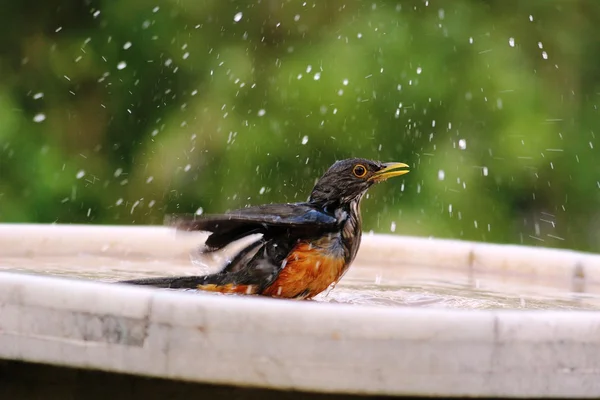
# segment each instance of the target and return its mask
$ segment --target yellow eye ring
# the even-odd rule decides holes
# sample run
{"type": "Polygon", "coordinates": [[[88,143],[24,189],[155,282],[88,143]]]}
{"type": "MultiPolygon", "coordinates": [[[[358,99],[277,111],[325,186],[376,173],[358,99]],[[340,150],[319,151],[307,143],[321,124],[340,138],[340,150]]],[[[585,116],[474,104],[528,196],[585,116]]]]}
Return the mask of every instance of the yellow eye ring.
{"type": "Polygon", "coordinates": [[[367,169],[364,165],[360,164],[356,164],[353,169],[353,173],[356,177],[361,178],[365,177],[367,173],[367,169]]]}

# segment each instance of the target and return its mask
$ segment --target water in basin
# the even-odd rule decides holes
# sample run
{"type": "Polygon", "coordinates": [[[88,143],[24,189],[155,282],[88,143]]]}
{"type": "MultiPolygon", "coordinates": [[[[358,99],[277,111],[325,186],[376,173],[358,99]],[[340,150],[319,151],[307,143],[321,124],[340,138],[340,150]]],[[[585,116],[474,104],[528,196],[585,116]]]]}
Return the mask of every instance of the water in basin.
{"type": "MultiPolygon", "coordinates": [[[[417,275],[407,276],[401,272],[407,267],[382,267],[358,264],[353,266],[336,287],[318,296],[314,301],[342,304],[390,307],[427,307],[473,309],[600,309],[600,296],[588,293],[561,292],[551,288],[507,283],[493,277],[472,280],[451,271],[445,272],[443,268],[428,271],[424,269],[417,275]]],[[[188,259],[156,259],[140,256],[122,257],[118,258],[87,254],[80,254],[70,257],[57,256],[15,257],[4,258],[0,263],[0,271],[5,271],[109,282],[125,279],[174,275],[196,275],[204,273],[188,259]]],[[[225,295],[198,291],[188,291],[190,295],[219,296],[225,295]]]]}

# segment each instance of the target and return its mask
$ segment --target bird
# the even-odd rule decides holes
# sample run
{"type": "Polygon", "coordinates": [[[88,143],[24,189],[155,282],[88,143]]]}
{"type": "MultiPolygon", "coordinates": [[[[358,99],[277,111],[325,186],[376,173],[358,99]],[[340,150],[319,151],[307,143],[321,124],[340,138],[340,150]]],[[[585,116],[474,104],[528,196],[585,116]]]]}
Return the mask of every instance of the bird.
{"type": "Polygon", "coordinates": [[[336,284],[346,272],[354,260],[361,243],[362,223],[360,208],[361,200],[370,187],[389,178],[403,175],[409,172],[407,164],[398,162],[385,163],[361,158],[338,160],[317,180],[307,201],[303,202],[259,205],[235,210],[218,215],[209,215],[197,218],[184,218],[175,222],[176,229],[186,231],[205,231],[210,233],[201,252],[208,253],[220,250],[230,244],[248,236],[259,234],[257,239],[246,245],[227,261],[219,272],[200,276],[179,276],[126,280],[119,283],[175,289],[194,289],[214,292],[256,295],[289,299],[310,299],[336,284]]]}

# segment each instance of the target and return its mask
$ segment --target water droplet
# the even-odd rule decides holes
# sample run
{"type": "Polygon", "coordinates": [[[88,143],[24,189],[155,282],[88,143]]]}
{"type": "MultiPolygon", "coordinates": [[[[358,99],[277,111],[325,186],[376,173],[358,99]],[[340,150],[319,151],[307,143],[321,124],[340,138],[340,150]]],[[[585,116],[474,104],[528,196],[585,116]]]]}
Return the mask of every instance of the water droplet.
{"type": "Polygon", "coordinates": [[[260,196],[261,195],[265,193],[266,189],[263,185],[259,191],[260,196]]]}
{"type": "Polygon", "coordinates": [[[440,180],[440,181],[445,179],[445,174],[444,170],[439,170],[438,173],[438,180],[440,180]]]}
{"type": "Polygon", "coordinates": [[[137,206],[139,206],[140,202],[139,200],[136,200],[132,206],[131,211],[130,209],[130,214],[133,214],[134,211],[137,206]]]}
{"type": "Polygon", "coordinates": [[[132,44],[132,43],[128,41],[129,42],[127,42],[123,45],[123,49],[127,50],[127,49],[131,48],[132,44]]]}
{"type": "Polygon", "coordinates": [[[146,180],[146,183],[151,183],[153,180],[154,179],[153,176],[149,176],[146,180]]]}
{"type": "Polygon", "coordinates": [[[300,20],[300,15],[296,14],[294,17],[294,21],[296,21],[296,22],[300,20]]]}
{"type": "Polygon", "coordinates": [[[79,179],[83,178],[85,175],[85,171],[83,170],[79,170],[76,175],[76,178],[79,179]]]}
{"type": "Polygon", "coordinates": [[[417,75],[418,74],[421,74],[422,70],[421,66],[420,68],[419,66],[416,70],[417,75]]]}
{"type": "Polygon", "coordinates": [[[191,164],[187,164],[184,168],[184,171],[187,172],[191,170],[191,164]]]}
{"type": "Polygon", "coordinates": [[[241,12],[239,12],[235,14],[233,18],[234,22],[238,22],[242,19],[243,15],[243,13],[241,12]]]}
{"type": "Polygon", "coordinates": [[[548,59],[548,55],[546,51],[543,51],[542,54],[542,58],[544,59],[548,59]]]}
{"type": "Polygon", "coordinates": [[[33,95],[33,99],[37,100],[42,98],[44,97],[44,93],[42,92],[38,92],[33,95]]]}
{"type": "Polygon", "coordinates": [[[119,70],[123,70],[127,65],[125,61],[122,61],[117,64],[117,69],[119,70]]]}
{"type": "Polygon", "coordinates": [[[266,110],[264,109],[260,109],[257,114],[260,117],[264,116],[266,114],[266,110]]]}
{"type": "Polygon", "coordinates": [[[310,73],[312,69],[312,66],[310,65],[308,65],[306,69],[306,73],[310,73]]]}
{"type": "Polygon", "coordinates": [[[152,11],[154,13],[158,12],[160,8],[159,6],[155,6],[152,11]]]}
{"type": "Polygon", "coordinates": [[[381,274],[376,274],[375,279],[375,283],[376,285],[380,285],[382,280],[382,278],[381,274]]]}
{"type": "Polygon", "coordinates": [[[321,75],[321,74],[322,73],[318,72],[314,74],[314,80],[317,81],[320,79],[321,75]]]}
{"type": "Polygon", "coordinates": [[[483,176],[488,176],[488,169],[487,167],[483,167],[482,170],[483,176]]]}
{"type": "Polygon", "coordinates": [[[123,170],[122,168],[117,168],[114,173],[114,177],[118,178],[121,174],[122,174],[123,170]]]}
{"type": "Polygon", "coordinates": [[[464,139],[460,139],[458,143],[459,147],[461,150],[465,150],[466,148],[466,140],[464,139]]]}
{"type": "Polygon", "coordinates": [[[349,81],[348,79],[344,79],[342,83],[343,83],[344,86],[347,86],[349,82],[349,81]]]}
{"type": "Polygon", "coordinates": [[[42,122],[46,119],[46,115],[43,113],[38,113],[33,117],[33,121],[37,123],[41,123],[42,122]]]}
{"type": "Polygon", "coordinates": [[[302,139],[301,143],[303,144],[301,145],[306,145],[309,139],[308,136],[305,135],[302,139]]]}
{"type": "Polygon", "coordinates": [[[196,210],[195,214],[198,215],[202,215],[204,211],[202,207],[200,207],[196,210]]]}
{"type": "Polygon", "coordinates": [[[116,205],[118,206],[122,204],[124,200],[122,199],[124,198],[120,198],[116,201],[116,205]]]}
{"type": "Polygon", "coordinates": [[[509,46],[511,47],[515,47],[515,40],[512,36],[510,39],[509,37],[509,46]]]}
{"type": "Polygon", "coordinates": [[[357,38],[360,38],[358,39],[362,38],[362,33],[358,33],[357,36],[357,38]]]}
{"type": "Polygon", "coordinates": [[[395,232],[396,230],[396,223],[393,221],[392,220],[390,228],[391,232],[395,232]]]}

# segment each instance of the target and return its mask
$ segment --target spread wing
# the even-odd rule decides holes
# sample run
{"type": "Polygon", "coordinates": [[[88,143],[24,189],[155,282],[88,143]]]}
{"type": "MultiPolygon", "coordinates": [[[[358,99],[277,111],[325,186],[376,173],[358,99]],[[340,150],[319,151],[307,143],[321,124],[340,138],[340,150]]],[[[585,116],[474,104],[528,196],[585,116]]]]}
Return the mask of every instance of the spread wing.
{"type": "Polygon", "coordinates": [[[207,239],[205,243],[209,251],[217,250],[236,240],[249,235],[260,233],[266,236],[271,236],[288,233],[292,230],[299,235],[310,235],[334,230],[337,226],[337,221],[335,217],[318,209],[307,203],[289,203],[287,204],[271,204],[252,207],[235,210],[225,214],[202,217],[195,219],[179,219],[175,221],[175,225],[178,229],[188,231],[207,231],[212,233],[207,239]]]}

